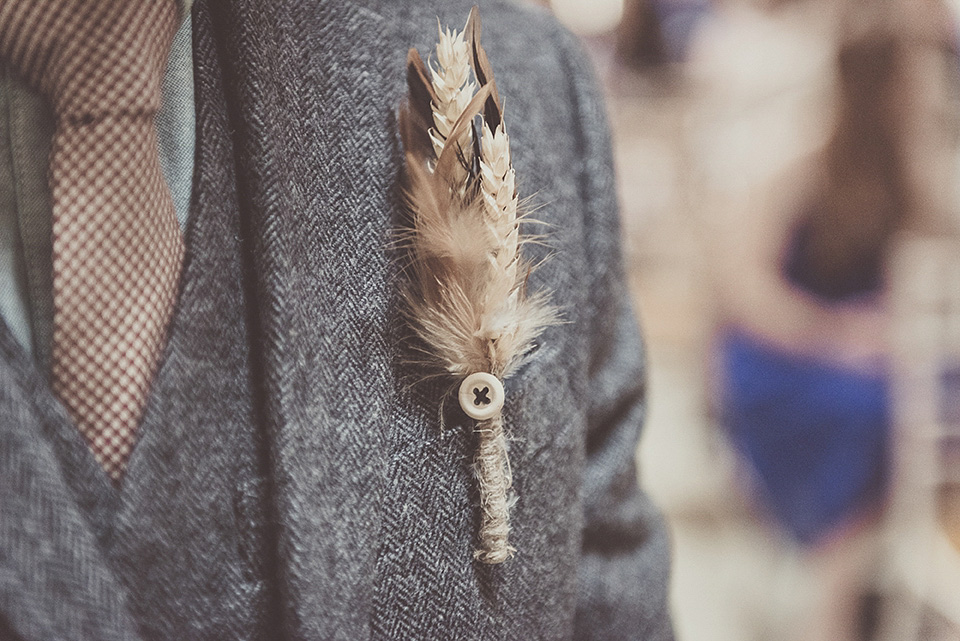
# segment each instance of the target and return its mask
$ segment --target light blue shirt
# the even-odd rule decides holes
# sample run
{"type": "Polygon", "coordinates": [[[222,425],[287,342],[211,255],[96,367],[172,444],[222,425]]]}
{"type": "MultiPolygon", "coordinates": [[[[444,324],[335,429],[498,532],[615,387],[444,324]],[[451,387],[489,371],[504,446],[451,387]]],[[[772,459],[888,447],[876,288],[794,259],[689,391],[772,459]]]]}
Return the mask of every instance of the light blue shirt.
{"type": "MultiPolygon", "coordinates": [[[[52,287],[52,209],[48,176],[48,162],[54,130],[54,117],[46,101],[18,80],[0,72],[0,316],[24,348],[33,355],[44,370],[49,371],[53,316],[52,287]]],[[[163,102],[156,121],[160,162],[181,228],[185,227],[189,210],[194,160],[195,126],[191,10],[192,0],[180,0],[185,20],[174,37],[163,83],[163,102]]]]}

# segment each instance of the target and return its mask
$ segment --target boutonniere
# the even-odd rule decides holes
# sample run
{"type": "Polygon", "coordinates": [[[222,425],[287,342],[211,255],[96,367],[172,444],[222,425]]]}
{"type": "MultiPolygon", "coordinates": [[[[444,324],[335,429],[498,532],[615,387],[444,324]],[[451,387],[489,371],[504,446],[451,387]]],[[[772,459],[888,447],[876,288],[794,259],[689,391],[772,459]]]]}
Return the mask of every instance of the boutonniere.
{"type": "Polygon", "coordinates": [[[483,563],[502,563],[516,551],[509,543],[509,511],[515,500],[508,454],[507,430],[518,431],[522,426],[505,426],[501,412],[505,398],[503,383],[528,356],[541,330],[558,320],[556,310],[547,303],[547,292],[529,293],[526,286],[533,267],[522,255],[522,246],[534,239],[521,230],[526,220],[520,210],[509,139],[490,61],[480,42],[481,27],[478,10],[474,7],[462,32],[440,28],[435,60],[426,65],[415,48],[409,51],[407,65],[408,99],[398,115],[405,155],[403,190],[408,221],[400,239],[409,259],[405,266],[404,307],[413,329],[426,348],[429,365],[450,378],[464,412],[476,422],[474,468],[479,488],[481,520],[476,558],[483,563]]]}

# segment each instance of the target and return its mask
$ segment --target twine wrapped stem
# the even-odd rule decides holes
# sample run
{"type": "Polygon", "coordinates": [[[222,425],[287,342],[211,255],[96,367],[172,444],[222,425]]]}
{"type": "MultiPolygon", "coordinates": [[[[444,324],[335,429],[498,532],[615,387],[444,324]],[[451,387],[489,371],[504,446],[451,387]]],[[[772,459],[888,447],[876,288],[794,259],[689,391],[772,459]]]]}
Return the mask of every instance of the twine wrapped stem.
{"type": "Polygon", "coordinates": [[[476,429],[477,443],[474,465],[479,487],[481,512],[480,516],[479,549],[475,551],[475,558],[484,563],[495,564],[505,561],[511,557],[516,550],[508,543],[509,531],[509,510],[512,503],[512,476],[507,456],[507,443],[502,419],[500,415],[493,418],[478,422],[476,429]]]}

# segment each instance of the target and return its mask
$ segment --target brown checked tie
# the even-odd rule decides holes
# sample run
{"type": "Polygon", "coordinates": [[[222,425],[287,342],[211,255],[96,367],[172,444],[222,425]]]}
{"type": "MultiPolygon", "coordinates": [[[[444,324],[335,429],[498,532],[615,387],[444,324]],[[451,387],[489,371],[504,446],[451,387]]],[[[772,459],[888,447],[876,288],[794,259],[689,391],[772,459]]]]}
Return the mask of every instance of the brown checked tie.
{"type": "Polygon", "coordinates": [[[183,253],[183,240],[159,163],[154,117],[160,107],[160,85],[180,13],[175,0],[0,0],[0,57],[9,70],[48,98],[57,120],[49,166],[53,207],[53,269],[54,331],[52,350],[52,386],[113,482],[121,481],[164,343],[165,334],[174,303],[183,253]]]}

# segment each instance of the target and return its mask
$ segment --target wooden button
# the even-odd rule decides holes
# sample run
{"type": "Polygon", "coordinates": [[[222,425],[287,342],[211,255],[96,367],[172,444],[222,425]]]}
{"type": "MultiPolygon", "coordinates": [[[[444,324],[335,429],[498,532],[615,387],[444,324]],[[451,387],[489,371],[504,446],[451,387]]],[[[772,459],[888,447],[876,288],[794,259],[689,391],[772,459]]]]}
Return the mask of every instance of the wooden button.
{"type": "Polygon", "coordinates": [[[504,403],[504,390],[501,382],[493,375],[483,372],[477,372],[466,377],[459,388],[459,402],[464,412],[471,418],[478,420],[484,420],[494,417],[499,414],[504,403]]]}

